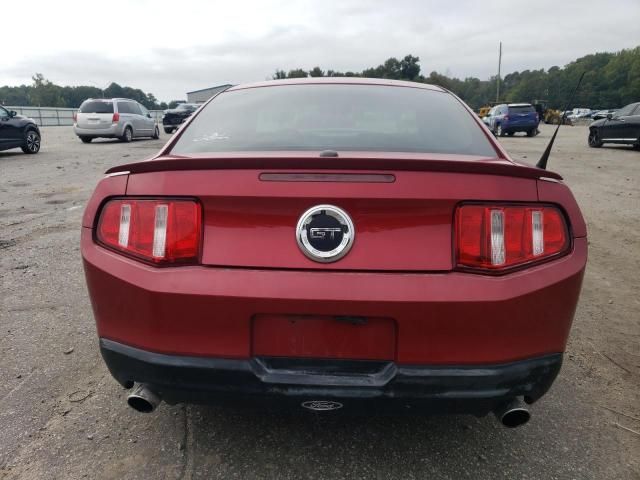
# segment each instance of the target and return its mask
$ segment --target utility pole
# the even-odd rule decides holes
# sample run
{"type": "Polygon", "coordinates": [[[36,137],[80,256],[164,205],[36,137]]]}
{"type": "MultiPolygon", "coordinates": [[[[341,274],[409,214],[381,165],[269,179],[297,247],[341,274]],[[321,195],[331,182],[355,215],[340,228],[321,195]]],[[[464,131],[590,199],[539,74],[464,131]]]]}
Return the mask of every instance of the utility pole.
{"type": "Polygon", "coordinates": [[[496,103],[499,103],[500,89],[500,85],[501,67],[502,47],[502,42],[500,42],[499,45],[499,56],[498,67],[497,84],[496,103]]]}

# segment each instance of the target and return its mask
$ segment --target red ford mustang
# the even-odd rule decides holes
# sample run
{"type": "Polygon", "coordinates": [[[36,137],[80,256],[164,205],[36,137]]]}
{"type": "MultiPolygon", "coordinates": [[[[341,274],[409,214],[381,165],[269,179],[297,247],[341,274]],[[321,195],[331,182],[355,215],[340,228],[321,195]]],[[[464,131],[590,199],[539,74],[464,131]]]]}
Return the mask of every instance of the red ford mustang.
{"type": "Polygon", "coordinates": [[[507,427],[520,425],[530,418],[522,399],[530,404],[546,393],[558,373],[580,291],[587,255],[586,225],[573,196],[558,174],[514,162],[466,105],[452,94],[436,86],[387,80],[336,78],[276,81],[232,87],[212,99],[189,120],[155,158],[110,169],[89,202],[84,215],[81,242],[85,271],[104,360],[117,382],[132,390],[128,404],[141,411],[152,411],[160,401],[257,403],[315,410],[363,409],[485,414],[494,411],[507,427]]]}

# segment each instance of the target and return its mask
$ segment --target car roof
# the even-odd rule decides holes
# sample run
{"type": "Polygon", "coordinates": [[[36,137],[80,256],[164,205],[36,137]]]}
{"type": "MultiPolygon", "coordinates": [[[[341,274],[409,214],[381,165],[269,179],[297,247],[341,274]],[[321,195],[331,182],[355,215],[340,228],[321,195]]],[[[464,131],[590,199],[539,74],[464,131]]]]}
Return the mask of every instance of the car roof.
{"type": "Polygon", "coordinates": [[[120,101],[127,101],[139,103],[137,101],[132,99],[126,98],[115,97],[113,98],[89,98],[84,101],[101,101],[105,102],[120,101]]]}
{"type": "Polygon", "coordinates": [[[521,107],[532,106],[532,104],[528,103],[510,103],[509,102],[508,107],[521,107]]]}
{"type": "Polygon", "coordinates": [[[443,92],[448,91],[436,85],[407,81],[387,79],[379,79],[359,77],[307,77],[305,78],[284,79],[278,80],[272,80],[242,84],[233,86],[225,91],[231,91],[252,88],[279,86],[285,85],[338,84],[367,85],[376,85],[415,88],[443,92]]]}

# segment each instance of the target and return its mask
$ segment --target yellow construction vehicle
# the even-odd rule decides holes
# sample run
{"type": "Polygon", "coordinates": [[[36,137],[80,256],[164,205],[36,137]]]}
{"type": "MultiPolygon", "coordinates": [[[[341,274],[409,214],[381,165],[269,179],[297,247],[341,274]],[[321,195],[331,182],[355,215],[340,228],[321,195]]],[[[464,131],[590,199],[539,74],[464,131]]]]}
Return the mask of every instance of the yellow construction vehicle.
{"type": "MultiPolygon", "coordinates": [[[[531,102],[539,116],[540,120],[547,124],[559,124],[562,117],[563,112],[559,110],[548,108],[548,100],[534,100],[531,102]]],[[[572,124],[570,120],[565,117],[564,124],[568,125],[572,124]]]]}

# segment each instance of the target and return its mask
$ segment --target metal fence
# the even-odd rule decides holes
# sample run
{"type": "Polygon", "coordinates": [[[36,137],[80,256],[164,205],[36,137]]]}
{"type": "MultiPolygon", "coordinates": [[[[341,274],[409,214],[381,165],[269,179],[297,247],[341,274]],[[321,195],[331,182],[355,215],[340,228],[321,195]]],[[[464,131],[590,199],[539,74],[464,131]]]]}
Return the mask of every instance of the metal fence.
{"type": "MultiPolygon", "coordinates": [[[[73,113],[77,111],[77,108],[38,107],[4,106],[8,110],[14,110],[20,115],[32,118],[40,126],[73,126],[73,113]]],[[[149,111],[156,122],[160,123],[163,116],[163,110],[151,110],[149,111]]]]}

